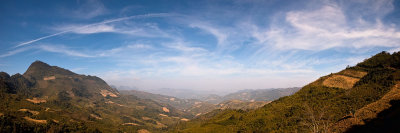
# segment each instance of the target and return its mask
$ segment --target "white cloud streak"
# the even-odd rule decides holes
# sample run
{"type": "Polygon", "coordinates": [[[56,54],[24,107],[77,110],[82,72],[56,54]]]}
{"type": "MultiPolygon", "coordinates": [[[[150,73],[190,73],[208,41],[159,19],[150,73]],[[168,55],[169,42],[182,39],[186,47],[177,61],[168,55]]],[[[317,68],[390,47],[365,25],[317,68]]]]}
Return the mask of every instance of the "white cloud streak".
{"type": "Polygon", "coordinates": [[[28,50],[36,50],[54,53],[57,53],[70,56],[79,57],[89,58],[100,57],[112,57],[123,56],[127,56],[126,53],[136,52],[142,50],[147,50],[154,49],[151,45],[141,44],[136,44],[126,45],[114,48],[107,50],[95,50],[85,51],[73,50],[69,48],[64,45],[50,44],[40,44],[40,45],[33,47],[28,47],[18,48],[16,49],[0,55],[0,58],[11,56],[28,50]]]}
{"type": "Polygon", "coordinates": [[[16,47],[18,47],[30,44],[41,40],[56,36],[69,32],[71,31],[61,31],[63,32],[59,32],[51,35],[45,36],[32,40],[18,44],[16,47]]]}
{"type": "Polygon", "coordinates": [[[0,58],[11,56],[17,54],[28,50],[32,48],[30,47],[23,47],[25,48],[14,49],[16,50],[9,51],[0,55],[0,58]]]}
{"type": "Polygon", "coordinates": [[[71,17],[87,19],[90,19],[104,14],[108,12],[108,11],[104,5],[103,3],[102,3],[98,0],[85,0],[87,1],[83,1],[83,2],[79,8],[75,9],[72,11],[68,11],[69,14],[71,14],[71,17]]]}
{"type": "Polygon", "coordinates": [[[200,53],[207,52],[209,51],[205,49],[200,47],[197,47],[185,46],[190,43],[186,42],[178,41],[174,41],[176,42],[168,43],[163,44],[165,47],[177,50],[183,52],[188,53],[186,52],[191,52],[194,53],[192,52],[200,53]]]}
{"type": "Polygon", "coordinates": [[[310,50],[317,51],[340,47],[362,48],[379,46],[384,47],[400,47],[400,32],[393,26],[384,25],[379,18],[375,18],[375,22],[370,22],[366,21],[360,17],[357,21],[354,22],[349,20],[342,8],[334,4],[324,5],[322,8],[316,10],[298,11],[292,11],[287,13],[285,17],[286,25],[279,23],[272,24],[270,30],[263,32],[257,27],[253,34],[256,39],[261,42],[265,42],[266,46],[269,47],[273,46],[276,48],[283,50],[293,49],[310,50]]]}
{"type": "Polygon", "coordinates": [[[52,29],[56,31],[60,31],[60,32],[72,29],[75,29],[70,31],[70,33],[79,34],[87,34],[106,33],[111,33],[124,34],[134,36],[143,37],[147,37],[168,38],[173,38],[171,35],[160,29],[159,29],[157,25],[148,24],[136,25],[123,26],[119,25],[107,24],[100,24],[98,25],[90,26],[86,27],[83,25],[66,25],[54,27],[52,29]]]}
{"type": "Polygon", "coordinates": [[[71,32],[84,33],[85,33],[84,30],[85,29],[91,30],[91,32],[86,32],[86,34],[92,33],[96,33],[93,31],[101,31],[99,32],[106,31],[112,31],[112,29],[113,28],[104,26],[104,24],[108,24],[110,23],[128,20],[133,19],[147,18],[158,17],[163,17],[172,16],[175,14],[163,13],[156,13],[152,14],[149,14],[139,15],[124,17],[113,19],[108,20],[96,23],[85,25],[76,28],[70,29],[63,31],[50,35],[42,37],[32,40],[18,44],[16,47],[19,47],[33,43],[38,41],[56,36],[67,33],[71,32]],[[104,30],[94,29],[96,28],[95,25],[98,29],[99,28],[104,30]]]}
{"type": "Polygon", "coordinates": [[[40,45],[37,47],[41,50],[49,52],[60,53],[65,54],[70,56],[83,57],[87,57],[85,58],[92,57],[96,57],[88,54],[81,53],[73,50],[71,50],[69,49],[64,46],[58,45],[57,46],[53,45],[40,45]]]}
{"type": "MultiPolygon", "coordinates": [[[[122,46],[114,48],[107,50],[103,50],[99,52],[100,53],[95,55],[98,57],[100,57],[115,56],[116,54],[120,54],[124,52],[129,52],[130,54],[136,50],[147,50],[152,49],[154,48],[150,45],[144,44],[132,44],[130,45],[122,46]]],[[[128,55],[124,55],[122,56],[126,56],[128,55]]]]}
{"type": "Polygon", "coordinates": [[[72,33],[81,34],[90,34],[106,32],[116,32],[116,30],[114,26],[110,25],[102,24],[98,24],[100,25],[88,26],[88,27],[84,25],[69,25],[61,27],[56,27],[55,29],[58,31],[68,31],[72,33]],[[71,30],[71,29],[75,29],[76,30],[71,30]]]}
{"type": "Polygon", "coordinates": [[[217,40],[219,45],[223,45],[225,42],[228,36],[226,35],[228,34],[223,33],[218,29],[209,25],[198,23],[195,23],[188,25],[193,28],[198,28],[203,30],[213,35],[217,40]]]}

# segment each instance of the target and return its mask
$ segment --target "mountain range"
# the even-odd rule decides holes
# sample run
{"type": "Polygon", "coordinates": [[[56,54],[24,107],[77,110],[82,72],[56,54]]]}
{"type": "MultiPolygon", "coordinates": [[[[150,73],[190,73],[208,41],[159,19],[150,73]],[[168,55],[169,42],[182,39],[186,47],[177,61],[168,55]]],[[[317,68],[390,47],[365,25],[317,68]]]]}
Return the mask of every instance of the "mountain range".
{"type": "Polygon", "coordinates": [[[268,103],[273,100],[277,99],[281,97],[290,95],[299,90],[301,88],[295,87],[291,88],[273,89],[246,90],[239,91],[232,93],[230,93],[224,96],[221,96],[213,94],[197,99],[183,99],[171,96],[163,95],[159,94],[155,94],[136,89],[132,90],[120,90],[121,94],[126,95],[133,95],[139,98],[144,99],[149,99],[161,103],[167,104],[172,106],[175,108],[191,114],[197,116],[210,112],[216,109],[241,109],[245,110],[258,108],[268,103]]]}
{"type": "Polygon", "coordinates": [[[229,91],[219,91],[215,90],[209,91],[200,90],[186,89],[165,88],[151,89],[142,89],[134,87],[122,86],[116,87],[118,86],[114,86],[114,88],[116,88],[119,90],[134,90],[146,92],[154,94],[158,94],[162,95],[169,96],[182,99],[199,99],[199,100],[205,97],[207,97],[211,95],[218,95],[216,96],[227,94],[225,93],[229,93],[229,91]]]}
{"type": "Polygon", "coordinates": [[[28,69],[23,75],[17,74],[10,76],[5,72],[0,73],[0,86],[1,94],[0,109],[1,117],[0,132],[101,132],[118,132],[147,131],[159,132],[176,123],[191,117],[191,115],[176,109],[169,105],[139,98],[131,95],[121,95],[118,90],[114,89],[101,79],[97,77],[76,74],[68,70],[55,66],[51,66],[40,61],[36,61],[30,65],[28,69]]]}
{"type": "Polygon", "coordinates": [[[134,131],[149,132],[165,132],[170,127],[180,122],[187,121],[195,117],[212,111],[216,109],[241,109],[245,110],[258,108],[268,103],[268,101],[251,102],[231,99],[219,104],[216,104],[205,101],[194,99],[184,99],[136,90],[124,90],[118,91],[115,87],[111,87],[103,80],[95,76],[77,74],[65,69],[56,66],[52,66],[40,61],[35,61],[29,67],[24,74],[16,74],[11,76],[4,72],[0,72],[0,97],[5,100],[1,101],[0,110],[1,132],[130,132],[134,131]]]}
{"type": "Polygon", "coordinates": [[[302,88],[299,87],[291,87],[293,88],[289,88],[269,89],[258,89],[254,90],[250,89],[242,90],[222,96],[216,95],[209,95],[205,97],[200,98],[200,100],[212,103],[217,104],[224,101],[235,100],[239,100],[248,102],[261,101],[272,101],[284,96],[292,95],[296,92],[302,88]]]}
{"type": "Polygon", "coordinates": [[[31,64],[24,74],[11,75],[0,71],[0,132],[137,132],[143,133],[154,132],[188,132],[192,133],[201,132],[400,132],[397,124],[400,120],[400,52],[391,53],[381,52],[366,60],[344,70],[321,77],[315,81],[301,88],[244,90],[228,94],[224,96],[210,95],[197,99],[189,99],[150,93],[138,90],[118,90],[114,87],[110,87],[106,82],[95,76],[77,74],[57,66],[52,66],[40,61],[36,61],[31,64]]]}

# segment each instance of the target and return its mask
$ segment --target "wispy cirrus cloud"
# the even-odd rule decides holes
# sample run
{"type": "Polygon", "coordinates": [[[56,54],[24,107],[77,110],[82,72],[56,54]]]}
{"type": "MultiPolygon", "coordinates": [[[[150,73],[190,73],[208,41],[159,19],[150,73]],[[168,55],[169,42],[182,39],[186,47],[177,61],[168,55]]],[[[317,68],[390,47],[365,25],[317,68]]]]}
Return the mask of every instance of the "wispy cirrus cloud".
{"type": "Polygon", "coordinates": [[[25,48],[20,48],[6,52],[2,54],[0,54],[0,58],[11,56],[17,54],[28,50],[32,48],[30,47],[23,47],[25,48]]]}
{"type": "Polygon", "coordinates": [[[41,44],[43,45],[39,45],[37,48],[43,51],[51,52],[55,53],[59,53],[71,56],[80,57],[87,57],[85,58],[91,57],[95,57],[95,56],[87,54],[73,50],[70,49],[62,45],[49,45],[41,44]]]}
{"type": "Polygon", "coordinates": [[[154,48],[150,45],[142,44],[135,44],[125,45],[105,50],[74,50],[64,45],[52,44],[41,44],[33,48],[42,51],[50,52],[54,53],[58,53],[64,55],[76,57],[90,58],[111,57],[116,57],[127,56],[133,52],[137,52],[141,50],[145,50],[152,49],[154,48]]]}
{"type": "Polygon", "coordinates": [[[227,40],[228,36],[226,32],[224,33],[219,29],[211,26],[207,24],[201,23],[193,23],[189,25],[190,27],[194,28],[198,28],[207,32],[213,35],[217,40],[218,45],[224,45],[225,41],[227,40]]]}
{"type": "Polygon", "coordinates": [[[128,35],[141,37],[145,37],[168,38],[173,38],[173,37],[164,31],[160,29],[157,25],[147,24],[131,24],[127,25],[126,23],[123,25],[119,24],[115,24],[105,23],[106,24],[101,24],[89,26],[82,25],[78,24],[66,25],[52,27],[51,29],[58,32],[68,31],[68,33],[79,34],[87,34],[108,33],[112,33],[128,35]]]}
{"type": "Polygon", "coordinates": [[[127,45],[121,46],[106,50],[101,50],[97,52],[99,54],[95,54],[99,57],[104,57],[113,56],[117,56],[118,53],[121,56],[129,56],[125,54],[127,53],[131,54],[133,52],[137,52],[139,50],[145,50],[154,49],[153,46],[145,44],[129,44],[131,45],[127,45]]]}
{"type": "Polygon", "coordinates": [[[72,32],[79,33],[87,33],[85,34],[91,33],[95,33],[109,31],[114,31],[112,27],[108,26],[103,26],[106,24],[122,21],[133,19],[147,18],[156,17],[163,17],[172,16],[175,14],[163,13],[155,13],[153,14],[136,15],[132,16],[124,17],[114,19],[106,20],[101,22],[84,25],[76,27],[70,27],[73,29],[66,29],[57,33],[46,36],[40,37],[39,38],[24,42],[17,44],[16,47],[20,47],[26,45],[45,39],[60,35],[72,32]],[[90,32],[85,32],[85,28],[86,29],[90,30],[90,32]]]}
{"type": "Polygon", "coordinates": [[[47,52],[63,54],[65,55],[79,57],[84,57],[86,58],[95,57],[97,56],[87,54],[79,51],[73,50],[63,45],[57,45],[51,44],[53,45],[47,44],[40,44],[40,45],[32,47],[26,47],[18,48],[14,50],[12,50],[0,55],[0,58],[2,58],[10,56],[23,52],[30,50],[39,51],[43,51],[47,52]]]}
{"type": "Polygon", "coordinates": [[[81,34],[92,34],[96,33],[111,32],[118,32],[113,25],[101,24],[97,25],[90,26],[80,25],[67,25],[51,28],[54,29],[56,31],[62,32],[63,31],[69,31],[70,33],[81,34]],[[75,30],[70,30],[73,29],[75,30]]]}
{"type": "Polygon", "coordinates": [[[178,41],[174,41],[169,43],[163,43],[163,47],[164,46],[167,48],[169,48],[177,50],[181,52],[188,53],[188,52],[193,53],[202,53],[207,52],[209,51],[205,49],[200,47],[196,47],[186,46],[191,43],[187,42],[184,42],[179,40],[178,41]]]}
{"type": "Polygon", "coordinates": [[[36,39],[20,43],[14,47],[19,47],[33,43],[41,40],[49,38],[63,34],[70,32],[71,31],[63,31],[61,32],[60,32],[46,36],[40,37],[36,39]]]}
{"type": "MultiPolygon", "coordinates": [[[[385,47],[400,47],[399,40],[400,42],[400,31],[394,26],[382,24],[381,16],[375,16],[374,21],[366,20],[359,16],[355,18],[351,18],[344,13],[342,7],[335,3],[330,3],[318,9],[312,10],[291,11],[286,13],[284,17],[285,23],[280,22],[272,24],[271,27],[263,32],[259,29],[255,30],[253,34],[256,39],[265,43],[267,47],[273,47],[284,50],[285,49],[295,49],[319,51],[334,48],[341,48],[345,47],[358,48],[385,47]]],[[[379,9],[383,7],[375,7],[379,9]]]]}
{"type": "Polygon", "coordinates": [[[62,15],[66,15],[69,17],[83,19],[91,19],[108,13],[109,11],[105,6],[100,0],[86,0],[84,1],[77,1],[77,8],[69,9],[62,9],[61,11],[62,15]]]}

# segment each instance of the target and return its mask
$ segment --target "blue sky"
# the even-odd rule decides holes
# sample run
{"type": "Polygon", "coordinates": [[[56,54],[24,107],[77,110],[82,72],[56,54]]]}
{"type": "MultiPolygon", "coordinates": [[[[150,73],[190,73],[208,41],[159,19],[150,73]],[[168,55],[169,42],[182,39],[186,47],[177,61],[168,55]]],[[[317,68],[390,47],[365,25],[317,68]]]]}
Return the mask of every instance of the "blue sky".
{"type": "Polygon", "coordinates": [[[83,74],[100,76],[110,84],[118,86],[129,86],[144,89],[169,88],[215,91],[232,91],[242,89],[254,89],[301,86],[313,81],[319,77],[342,69],[349,65],[353,65],[383,50],[392,52],[400,50],[400,2],[389,0],[344,0],[340,1],[320,0],[272,0],[264,1],[258,0],[196,1],[192,0],[174,1],[167,0],[155,1],[150,0],[124,1],[99,1],[95,0],[83,1],[40,1],[2,0],[0,6],[0,70],[11,74],[23,73],[33,61],[39,60],[83,74]]]}

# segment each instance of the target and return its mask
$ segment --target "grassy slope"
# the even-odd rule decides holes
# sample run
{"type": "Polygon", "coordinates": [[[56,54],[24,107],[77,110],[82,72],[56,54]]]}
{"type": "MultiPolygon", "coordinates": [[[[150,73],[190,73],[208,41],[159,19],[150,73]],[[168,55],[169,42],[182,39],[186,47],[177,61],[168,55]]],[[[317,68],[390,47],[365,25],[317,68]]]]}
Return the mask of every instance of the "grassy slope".
{"type": "Polygon", "coordinates": [[[384,95],[393,87],[394,83],[399,77],[398,73],[400,66],[400,53],[395,53],[392,55],[382,52],[354,67],[349,68],[336,74],[341,74],[346,73],[346,70],[367,72],[367,75],[363,76],[351,89],[336,88],[323,86],[322,82],[332,75],[325,76],[310,84],[304,87],[298,92],[291,96],[284,97],[270,103],[259,109],[246,112],[238,110],[229,110],[220,112],[203,119],[197,119],[177,126],[174,131],[183,132],[273,132],[304,132],[328,130],[331,125],[336,122],[355,112],[359,109],[369,104],[378,100],[384,95]]]}

